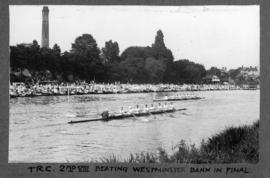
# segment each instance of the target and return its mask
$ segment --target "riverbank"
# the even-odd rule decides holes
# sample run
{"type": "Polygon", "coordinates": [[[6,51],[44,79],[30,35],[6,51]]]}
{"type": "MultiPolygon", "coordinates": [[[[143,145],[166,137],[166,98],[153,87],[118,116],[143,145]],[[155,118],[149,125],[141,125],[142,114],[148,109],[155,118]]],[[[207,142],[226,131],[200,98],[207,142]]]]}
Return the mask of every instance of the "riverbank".
{"type": "Polygon", "coordinates": [[[43,96],[74,95],[97,94],[115,94],[138,93],[161,92],[169,92],[192,91],[201,91],[224,90],[233,90],[254,89],[259,89],[257,88],[250,88],[247,86],[239,86],[226,84],[206,84],[196,85],[188,84],[181,85],[169,84],[119,84],[121,83],[113,84],[106,84],[86,83],[74,84],[76,83],[66,84],[62,83],[60,84],[52,82],[50,83],[40,84],[38,83],[34,84],[14,83],[10,86],[10,98],[19,97],[28,97],[43,96]]]}
{"type": "Polygon", "coordinates": [[[107,158],[102,158],[100,162],[113,163],[125,162],[128,163],[172,163],[199,164],[203,164],[208,163],[212,164],[229,163],[249,163],[256,164],[259,160],[259,121],[257,121],[251,125],[247,125],[239,127],[230,127],[219,133],[207,139],[207,141],[202,140],[202,141],[199,147],[195,147],[195,145],[191,145],[187,144],[184,140],[181,140],[179,144],[174,147],[175,152],[171,156],[164,149],[160,148],[157,151],[157,153],[151,153],[145,152],[133,154],[130,154],[130,157],[122,161],[115,155],[113,155],[107,158]]]}

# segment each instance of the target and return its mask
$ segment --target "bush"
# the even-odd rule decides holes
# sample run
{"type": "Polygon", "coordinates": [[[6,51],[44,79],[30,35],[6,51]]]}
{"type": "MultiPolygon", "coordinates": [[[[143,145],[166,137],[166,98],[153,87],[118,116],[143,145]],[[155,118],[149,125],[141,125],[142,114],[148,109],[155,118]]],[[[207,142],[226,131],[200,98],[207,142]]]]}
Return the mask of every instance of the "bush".
{"type": "Polygon", "coordinates": [[[164,149],[158,147],[158,153],[156,154],[145,152],[138,154],[130,154],[130,157],[126,160],[122,161],[114,155],[106,159],[102,159],[101,162],[112,163],[124,162],[129,163],[168,163],[173,162],[191,164],[216,163],[257,163],[259,159],[259,120],[250,126],[232,127],[226,129],[222,132],[211,137],[206,142],[203,140],[197,149],[194,144],[190,145],[183,140],[179,141],[181,142],[172,149],[176,149],[175,153],[169,156],[164,149]]]}

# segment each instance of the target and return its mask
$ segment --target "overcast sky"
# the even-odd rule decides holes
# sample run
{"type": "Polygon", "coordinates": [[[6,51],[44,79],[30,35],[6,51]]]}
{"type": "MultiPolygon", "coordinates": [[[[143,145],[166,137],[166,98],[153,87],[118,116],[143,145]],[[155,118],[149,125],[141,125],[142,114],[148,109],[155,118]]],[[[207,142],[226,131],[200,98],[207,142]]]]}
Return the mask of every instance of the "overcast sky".
{"type": "MultiPolygon", "coordinates": [[[[105,41],[111,40],[117,41],[121,52],[130,46],[151,46],[154,41],[156,31],[160,29],[163,31],[166,47],[172,50],[175,60],[182,59],[188,59],[195,62],[203,64],[207,69],[212,66],[232,68],[240,67],[241,65],[248,66],[259,66],[259,6],[183,6],[179,7],[175,6],[109,6],[48,6],[50,11],[49,14],[50,48],[56,43],[61,47],[62,51],[69,51],[75,38],[85,33],[91,34],[96,40],[100,48],[104,47],[105,41]]],[[[41,45],[42,10],[42,6],[10,6],[10,44],[15,45],[21,43],[31,43],[35,38],[41,45]]]]}

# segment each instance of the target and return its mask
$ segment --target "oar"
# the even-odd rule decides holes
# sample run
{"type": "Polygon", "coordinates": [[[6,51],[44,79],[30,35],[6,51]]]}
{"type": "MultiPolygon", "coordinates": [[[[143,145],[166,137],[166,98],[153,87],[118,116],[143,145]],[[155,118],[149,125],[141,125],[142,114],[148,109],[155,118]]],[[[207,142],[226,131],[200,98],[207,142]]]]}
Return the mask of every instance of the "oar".
{"type": "MultiPolygon", "coordinates": [[[[179,111],[186,110],[186,108],[181,108],[183,109],[175,109],[175,111],[179,111]]],[[[175,116],[171,114],[169,114],[170,117],[175,118],[175,116]]],[[[165,113],[169,113],[170,112],[164,111],[165,113]]]]}
{"type": "Polygon", "coordinates": [[[150,111],[148,111],[149,115],[153,116],[154,118],[155,119],[156,119],[156,115],[155,117],[150,111]]]}
{"type": "Polygon", "coordinates": [[[163,111],[168,114],[169,114],[170,117],[175,118],[173,115],[166,111],[163,111]]]}
{"type": "Polygon", "coordinates": [[[184,112],[181,114],[184,115],[188,116],[191,115],[184,112]]]}
{"type": "Polygon", "coordinates": [[[138,118],[134,115],[136,114],[131,113],[132,116],[136,119],[138,118]]]}
{"type": "MultiPolygon", "coordinates": [[[[161,114],[167,114],[169,113],[165,110],[163,110],[161,114]]],[[[170,116],[170,115],[169,114],[169,116],[170,116]]]]}

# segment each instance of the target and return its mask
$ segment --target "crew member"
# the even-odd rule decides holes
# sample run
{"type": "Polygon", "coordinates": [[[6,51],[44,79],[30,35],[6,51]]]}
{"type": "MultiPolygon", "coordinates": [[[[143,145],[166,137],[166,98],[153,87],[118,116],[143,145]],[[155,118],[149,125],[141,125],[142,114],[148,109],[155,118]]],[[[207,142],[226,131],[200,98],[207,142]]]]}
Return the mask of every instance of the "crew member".
{"type": "Polygon", "coordinates": [[[161,103],[158,103],[158,110],[162,110],[162,108],[161,103]]]}
{"type": "Polygon", "coordinates": [[[155,110],[155,108],[153,104],[152,103],[150,109],[149,107],[150,112],[156,111],[155,110]]]}
{"type": "Polygon", "coordinates": [[[133,113],[133,110],[131,106],[129,106],[128,109],[128,113],[131,114],[133,113]]]}
{"type": "Polygon", "coordinates": [[[167,95],[163,98],[166,100],[168,100],[168,96],[167,95]]]}
{"type": "Polygon", "coordinates": [[[165,112],[168,108],[168,106],[166,102],[165,102],[163,106],[163,109],[165,112]]]}
{"type": "Polygon", "coordinates": [[[147,103],[144,108],[144,112],[147,113],[149,112],[149,109],[147,103]]]}
{"type": "Polygon", "coordinates": [[[174,110],[175,109],[173,103],[174,102],[171,102],[169,108],[170,110],[174,110]]]}
{"type": "Polygon", "coordinates": [[[124,113],[123,107],[121,107],[121,109],[119,113],[122,114],[124,113]]]}
{"type": "Polygon", "coordinates": [[[139,105],[136,105],[136,108],[134,109],[135,113],[139,113],[140,110],[139,105]]]}

